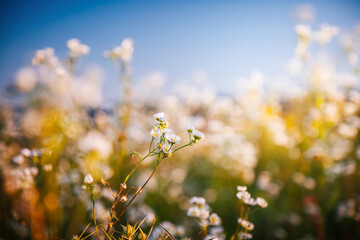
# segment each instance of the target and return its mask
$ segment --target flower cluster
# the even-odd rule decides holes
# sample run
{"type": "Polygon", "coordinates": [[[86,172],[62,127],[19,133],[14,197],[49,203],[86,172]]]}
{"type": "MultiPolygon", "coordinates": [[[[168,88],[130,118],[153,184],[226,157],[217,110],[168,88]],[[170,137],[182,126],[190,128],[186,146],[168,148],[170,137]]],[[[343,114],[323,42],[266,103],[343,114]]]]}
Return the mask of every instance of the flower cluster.
{"type": "Polygon", "coordinates": [[[67,41],[67,46],[69,50],[69,53],[70,57],[75,58],[77,58],[86,55],[90,52],[90,48],[89,46],[82,43],[81,43],[79,39],[74,38],[67,41]]]}
{"type": "Polygon", "coordinates": [[[38,65],[42,64],[54,66],[58,65],[59,61],[57,57],[54,54],[55,52],[53,48],[47,47],[49,48],[46,48],[36,51],[35,55],[32,60],[33,65],[38,65]]]}
{"type": "Polygon", "coordinates": [[[153,126],[151,131],[152,141],[154,144],[154,151],[157,153],[161,153],[161,152],[165,155],[170,157],[172,155],[173,149],[172,149],[174,145],[180,143],[181,139],[179,136],[172,132],[172,130],[168,128],[169,125],[167,121],[166,123],[164,116],[166,115],[162,112],[153,115],[153,116],[156,121],[155,125],[153,126]]]}
{"type": "MultiPolygon", "coordinates": [[[[187,212],[188,216],[197,218],[199,224],[202,228],[206,236],[208,237],[210,236],[207,236],[208,230],[207,228],[210,226],[220,226],[221,224],[221,220],[219,216],[215,213],[210,213],[210,208],[208,204],[206,202],[205,198],[201,197],[193,197],[188,201],[190,202],[190,206],[187,212]]],[[[213,236],[211,237],[215,237],[217,236],[213,236]]]]}
{"type": "Polygon", "coordinates": [[[122,62],[126,63],[130,63],[132,60],[133,53],[134,51],[133,40],[129,38],[123,40],[121,46],[118,46],[114,47],[111,51],[105,51],[104,54],[105,58],[111,59],[114,60],[120,59],[122,62]]]}
{"type": "Polygon", "coordinates": [[[254,224],[249,221],[248,220],[248,216],[251,210],[251,207],[258,206],[261,208],[264,208],[268,206],[268,204],[266,200],[262,198],[259,197],[255,199],[251,197],[251,194],[247,191],[247,187],[245,186],[238,186],[237,189],[238,191],[236,195],[240,200],[242,205],[241,204],[241,209],[240,218],[238,218],[238,222],[240,231],[236,232],[235,231],[234,237],[238,236],[241,239],[250,239],[252,238],[252,234],[248,233],[248,231],[252,231],[254,228],[254,224]]]}

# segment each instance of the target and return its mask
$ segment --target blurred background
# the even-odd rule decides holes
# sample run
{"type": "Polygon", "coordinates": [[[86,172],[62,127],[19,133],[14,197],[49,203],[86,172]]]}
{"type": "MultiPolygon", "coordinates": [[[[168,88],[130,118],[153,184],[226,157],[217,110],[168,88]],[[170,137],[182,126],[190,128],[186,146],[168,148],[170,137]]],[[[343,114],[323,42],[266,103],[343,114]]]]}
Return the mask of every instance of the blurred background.
{"type": "MultiPolygon", "coordinates": [[[[0,16],[0,84],[0,239],[82,239],[90,233],[89,239],[106,238],[102,230],[95,234],[94,210],[99,229],[107,226],[114,197],[110,191],[132,197],[157,166],[156,156],[147,158],[129,178],[127,191],[120,191],[120,185],[139,160],[138,155],[129,156],[134,150],[145,156],[153,147],[154,113],[163,112],[170,128],[183,139],[178,147],[188,143],[189,135],[186,128],[189,124],[205,134],[204,139],[175,153],[165,161],[121,219],[121,224],[138,224],[147,216],[141,227],[147,235],[155,219],[154,230],[149,239],[165,239],[160,223],[177,239],[195,236],[201,229],[196,218],[188,216],[189,200],[195,196],[204,197],[212,214],[216,212],[221,219],[220,226],[207,226],[200,239],[246,239],[241,233],[248,232],[237,220],[243,216],[244,204],[237,196],[237,186],[247,186],[252,197],[263,197],[269,205],[263,210],[258,206],[246,217],[256,226],[251,232],[253,239],[360,239],[360,94],[359,90],[360,18],[360,2],[343,0],[306,2],[298,1],[88,1],[9,1],[1,3],[0,16]],[[95,207],[83,178],[88,174],[92,175],[95,207]]],[[[111,233],[117,239],[124,233],[118,222],[111,233]]],[[[129,201],[125,199],[114,208],[118,215],[129,201]]]]}
{"type": "Polygon", "coordinates": [[[359,1],[321,0],[306,3],[297,0],[283,1],[201,1],[135,1],[47,1],[37,0],[32,2],[24,1],[6,1],[1,4],[1,21],[0,64],[1,82],[10,81],[21,66],[28,65],[36,49],[52,46],[61,58],[67,54],[65,43],[69,38],[77,38],[91,47],[91,52],[83,61],[84,65],[96,64],[105,69],[106,75],[104,85],[105,101],[114,102],[118,96],[115,86],[118,82],[110,64],[102,57],[105,50],[120,44],[122,39],[130,37],[134,40],[136,50],[133,63],[134,81],[154,72],[160,72],[168,81],[170,86],[185,79],[191,79],[193,75],[199,73],[205,75],[209,83],[223,93],[230,93],[234,82],[239,78],[247,76],[254,70],[259,70],[270,79],[274,79],[283,74],[289,60],[292,56],[297,39],[293,26],[300,21],[295,10],[302,6],[309,6],[310,16],[305,16],[306,20],[314,26],[324,23],[336,25],[345,32],[350,31],[359,20],[360,6],[359,1]]]}

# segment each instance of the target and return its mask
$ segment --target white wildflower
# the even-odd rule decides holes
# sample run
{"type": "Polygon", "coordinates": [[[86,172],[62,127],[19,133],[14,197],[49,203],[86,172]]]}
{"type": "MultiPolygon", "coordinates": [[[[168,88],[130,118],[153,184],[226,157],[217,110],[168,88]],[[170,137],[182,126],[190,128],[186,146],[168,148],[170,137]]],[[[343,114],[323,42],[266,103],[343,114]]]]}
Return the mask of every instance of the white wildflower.
{"type": "Polygon", "coordinates": [[[197,207],[195,206],[191,207],[190,207],[187,212],[187,215],[191,217],[199,217],[200,215],[201,210],[197,207]]]}
{"type": "Polygon", "coordinates": [[[160,122],[164,122],[165,120],[164,116],[166,115],[162,112],[158,112],[160,113],[157,113],[153,115],[154,119],[160,122]]]}
{"type": "Polygon", "coordinates": [[[189,200],[190,204],[195,205],[197,205],[202,206],[206,204],[206,202],[205,198],[201,197],[193,197],[189,200]]]}
{"type": "Polygon", "coordinates": [[[241,200],[244,201],[250,198],[251,196],[249,192],[245,191],[246,192],[239,192],[235,195],[241,200]]]}
{"type": "Polygon", "coordinates": [[[90,47],[87,45],[81,43],[79,39],[74,38],[67,41],[67,46],[70,52],[70,56],[74,58],[80,57],[84,55],[87,55],[90,51],[90,47]]]}
{"type": "Polygon", "coordinates": [[[247,189],[247,187],[245,186],[237,186],[237,190],[240,192],[245,192],[247,189]]]}
{"type": "Polygon", "coordinates": [[[240,233],[239,236],[241,239],[252,239],[252,234],[243,232],[244,233],[240,233]]]}
{"type": "Polygon", "coordinates": [[[209,218],[210,225],[219,225],[221,224],[221,220],[219,216],[215,213],[212,213],[209,218]]]}
{"type": "Polygon", "coordinates": [[[27,148],[22,148],[24,149],[21,149],[20,153],[24,156],[26,157],[30,157],[31,153],[31,150],[27,148]]]}
{"type": "Polygon", "coordinates": [[[12,161],[16,164],[21,165],[24,161],[24,156],[22,155],[18,155],[14,157],[13,157],[12,161]]]}
{"type": "Polygon", "coordinates": [[[268,205],[268,203],[264,198],[258,197],[257,196],[256,201],[257,205],[261,207],[262,208],[266,208],[268,205]]]}
{"type": "Polygon", "coordinates": [[[195,139],[196,140],[200,140],[204,138],[205,136],[205,134],[199,131],[195,130],[193,131],[193,135],[195,139]]]}
{"type": "Polygon", "coordinates": [[[167,143],[163,143],[165,144],[162,144],[162,146],[161,150],[166,154],[171,154],[172,152],[171,148],[171,144],[167,143]]]}
{"type": "Polygon", "coordinates": [[[163,144],[164,143],[162,143],[160,138],[156,138],[158,139],[155,139],[154,144],[155,150],[158,151],[162,150],[163,144]]]}
{"type": "Polygon", "coordinates": [[[156,138],[155,139],[160,137],[161,133],[158,129],[154,130],[156,129],[152,129],[151,132],[151,134],[152,138],[156,138]]]}
{"type": "Polygon", "coordinates": [[[92,184],[93,182],[93,178],[89,172],[85,177],[84,179],[84,183],[87,184],[92,184]]]}
{"type": "Polygon", "coordinates": [[[193,133],[193,132],[195,129],[195,127],[191,125],[189,125],[187,126],[187,130],[189,133],[193,133]]]}
{"type": "Polygon", "coordinates": [[[181,140],[181,138],[177,135],[173,133],[168,133],[166,134],[165,135],[165,139],[172,144],[178,144],[181,140]]]}
{"type": "Polygon", "coordinates": [[[49,172],[53,171],[52,170],[52,165],[50,164],[45,164],[43,167],[44,171],[49,172]]]}
{"type": "Polygon", "coordinates": [[[247,198],[249,199],[245,199],[244,202],[246,204],[250,206],[255,206],[257,203],[254,198],[247,198]]]}

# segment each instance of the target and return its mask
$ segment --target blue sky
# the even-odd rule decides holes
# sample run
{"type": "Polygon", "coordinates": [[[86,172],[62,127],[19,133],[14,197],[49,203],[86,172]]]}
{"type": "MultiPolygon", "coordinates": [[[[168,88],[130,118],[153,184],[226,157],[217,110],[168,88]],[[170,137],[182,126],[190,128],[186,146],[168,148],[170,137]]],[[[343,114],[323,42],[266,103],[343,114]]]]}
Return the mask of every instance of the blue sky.
{"type": "MultiPolygon", "coordinates": [[[[266,76],[275,76],[283,71],[287,61],[292,56],[296,41],[294,30],[295,21],[292,14],[297,5],[305,2],[296,0],[278,1],[241,0],[227,1],[204,0],[152,1],[110,1],[106,0],[98,1],[89,0],[83,1],[51,1],[47,0],[21,1],[1,1],[0,16],[0,29],[1,33],[0,44],[0,66],[1,82],[10,81],[19,67],[30,64],[31,57],[35,50],[49,46],[54,47],[58,55],[63,58],[66,54],[66,41],[71,38],[79,38],[82,42],[91,46],[91,53],[83,61],[83,65],[96,63],[103,67],[107,75],[104,90],[109,100],[116,96],[117,82],[112,65],[103,58],[103,51],[121,43],[122,39],[130,36],[135,42],[135,52],[133,64],[135,81],[146,74],[156,71],[165,72],[170,84],[185,78],[189,78],[194,70],[201,70],[207,73],[210,83],[214,85],[221,91],[227,91],[235,78],[248,76],[251,71],[257,69],[262,71],[266,76]]],[[[340,0],[319,0],[310,2],[317,10],[315,25],[325,22],[336,25],[348,31],[356,24],[360,22],[360,1],[340,0]]]]}

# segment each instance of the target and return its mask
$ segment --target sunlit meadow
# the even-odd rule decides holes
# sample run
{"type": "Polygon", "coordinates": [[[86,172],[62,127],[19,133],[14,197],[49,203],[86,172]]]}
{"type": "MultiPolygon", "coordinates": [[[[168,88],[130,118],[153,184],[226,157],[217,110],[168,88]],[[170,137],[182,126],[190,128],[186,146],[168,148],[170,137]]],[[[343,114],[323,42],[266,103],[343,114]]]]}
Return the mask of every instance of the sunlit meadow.
{"type": "Polygon", "coordinates": [[[164,78],[159,74],[153,74],[140,81],[134,81],[132,65],[137,39],[124,38],[116,47],[104,51],[104,57],[113,68],[119,82],[119,101],[107,107],[102,104],[103,71],[95,68],[79,71],[82,61],[91,51],[86,39],[70,39],[65,43],[68,53],[65,58],[58,57],[54,48],[48,47],[34,51],[30,67],[23,67],[17,71],[10,87],[3,90],[0,106],[0,239],[141,239],[219,239],[360,239],[360,101],[359,82],[360,25],[354,26],[349,32],[331,24],[310,25],[309,20],[315,15],[311,6],[303,6],[295,11],[298,21],[292,33],[298,38],[286,71],[291,85],[284,85],[281,92],[263,87],[264,75],[259,71],[243,74],[248,77],[234,84],[237,94],[221,95],[203,81],[195,81],[191,84],[177,84],[172,90],[164,87],[164,78]]]}

